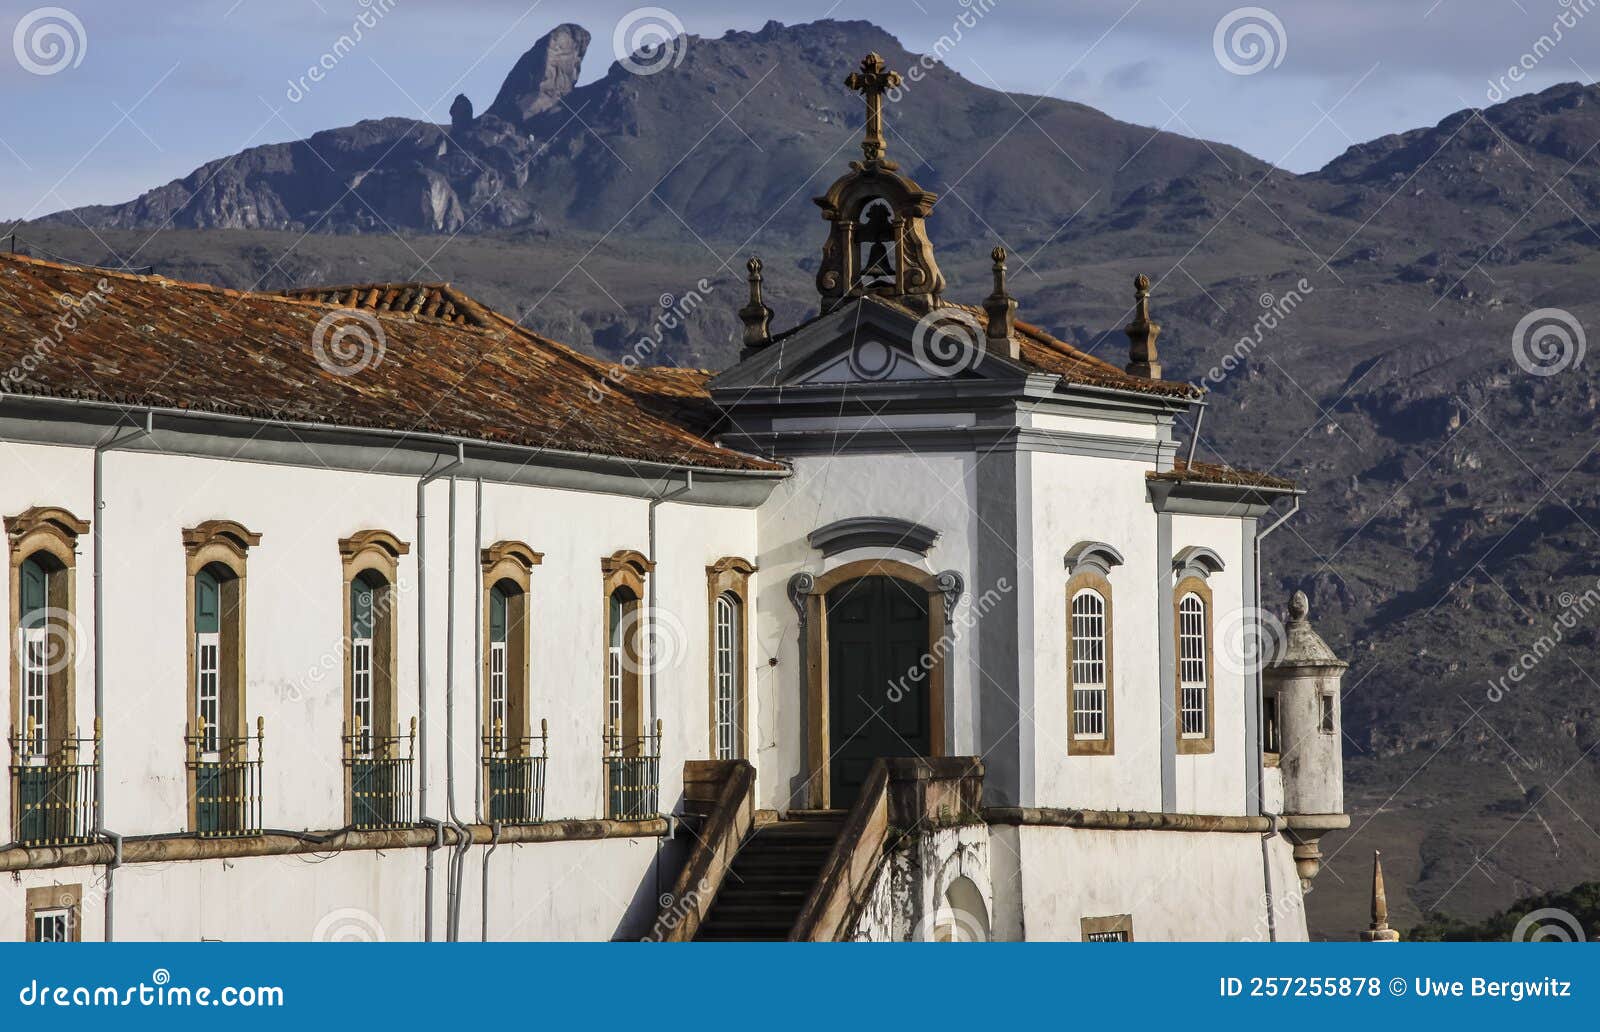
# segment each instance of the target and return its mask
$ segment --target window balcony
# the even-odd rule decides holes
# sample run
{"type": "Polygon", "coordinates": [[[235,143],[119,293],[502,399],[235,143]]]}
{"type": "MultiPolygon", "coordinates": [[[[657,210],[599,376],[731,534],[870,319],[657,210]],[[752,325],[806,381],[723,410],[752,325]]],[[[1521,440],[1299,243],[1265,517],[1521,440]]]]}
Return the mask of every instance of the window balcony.
{"type": "Polygon", "coordinates": [[[503,725],[498,723],[492,733],[483,739],[483,762],[488,817],[491,822],[505,824],[531,824],[543,822],[548,734],[547,722],[541,720],[541,735],[511,739],[503,734],[503,725]]]}
{"type": "Polygon", "coordinates": [[[604,729],[605,754],[604,759],[607,796],[607,818],[615,820],[642,820],[656,817],[659,813],[659,779],[661,732],[662,722],[657,720],[654,734],[635,737],[624,736],[615,727],[604,729]]]}
{"type": "Polygon", "coordinates": [[[231,738],[220,737],[214,728],[202,727],[199,733],[186,736],[192,798],[192,826],[201,838],[216,838],[258,835],[262,828],[262,776],[264,721],[258,716],[255,734],[231,738]]]}
{"type": "Polygon", "coordinates": [[[413,717],[409,735],[381,736],[363,732],[343,735],[344,761],[347,771],[350,811],[350,826],[356,830],[379,830],[407,828],[415,825],[413,806],[414,790],[414,751],[417,725],[413,717]]]}
{"type": "Polygon", "coordinates": [[[14,730],[9,740],[12,760],[10,771],[13,822],[12,837],[21,846],[57,846],[92,842],[96,823],[95,800],[100,758],[99,725],[93,738],[71,737],[53,741],[31,723],[21,735],[14,730]]]}

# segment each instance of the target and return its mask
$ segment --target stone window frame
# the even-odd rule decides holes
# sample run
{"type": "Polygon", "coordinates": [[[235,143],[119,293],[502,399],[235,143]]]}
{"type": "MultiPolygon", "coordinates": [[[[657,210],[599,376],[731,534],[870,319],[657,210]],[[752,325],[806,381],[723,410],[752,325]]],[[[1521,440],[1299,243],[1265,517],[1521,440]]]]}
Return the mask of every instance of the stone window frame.
{"type": "Polygon", "coordinates": [[[68,942],[82,942],[82,885],[74,883],[32,887],[27,889],[25,897],[25,919],[24,942],[37,942],[35,920],[38,913],[56,910],[66,910],[68,914],[68,942]]]}
{"type": "MultiPolygon", "coordinates": [[[[47,753],[59,752],[76,738],[76,669],[78,662],[76,607],[76,564],[78,539],[89,531],[91,524],[76,517],[67,509],[54,506],[34,506],[16,515],[4,518],[10,561],[10,629],[14,651],[20,638],[22,609],[21,568],[24,562],[42,552],[60,566],[59,582],[50,586],[49,608],[59,610],[66,618],[57,635],[68,651],[48,705],[55,718],[46,721],[47,753]]],[[[19,722],[14,729],[16,736],[26,734],[26,728],[20,725],[23,704],[22,663],[13,655],[10,674],[10,718],[19,722]]]]}
{"type": "Polygon", "coordinates": [[[1213,754],[1215,750],[1215,642],[1214,635],[1215,609],[1212,591],[1204,577],[1191,574],[1181,578],[1174,586],[1171,602],[1173,614],[1174,708],[1174,732],[1177,738],[1177,753],[1181,755],[1213,754]],[[1182,619],[1180,609],[1182,600],[1192,593],[1199,599],[1204,609],[1205,671],[1205,732],[1204,736],[1186,737],[1182,729],[1182,696],[1183,688],[1182,665],[1182,619]]]}
{"type": "MultiPolygon", "coordinates": [[[[347,762],[351,757],[348,736],[354,733],[354,701],[353,650],[351,631],[353,582],[363,573],[373,571],[385,579],[389,595],[384,611],[386,627],[383,644],[388,655],[379,654],[375,639],[373,663],[373,735],[398,739],[400,730],[399,709],[399,644],[398,621],[395,617],[400,587],[399,559],[409,554],[410,545],[388,531],[368,528],[338,541],[342,570],[342,588],[339,618],[342,649],[342,744],[347,762]]],[[[345,762],[344,782],[345,824],[354,821],[354,803],[350,764],[345,762]]]]}
{"type": "Polygon", "coordinates": [[[1082,541],[1067,552],[1064,562],[1068,575],[1065,591],[1065,670],[1068,755],[1108,756],[1115,754],[1115,642],[1114,593],[1109,578],[1112,570],[1125,562],[1121,553],[1111,545],[1097,541],[1082,541]],[[1099,594],[1104,608],[1105,687],[1104,734],[1101,738],[1080,737],[1076,731],[1073,664],[1073,601],[1083,590],[1092,590],[1099,594]]]}
{"type": "Polygon", "coordinates": [[[734,674],[734,727],[733,759],[749,759],[748,737],[749,599],[749,579],[759,568],[744,558],[728,556],[706,567],[708,616],[708,757],[717,758],[717,603],[725,594],[737,599],[737,626],[734,630],[737,662],[734,674]]]}
{"type": "Polygon", "coordinates": [[[482,549],[480,554],[482,625],[482,725],[479,730],[484,743],[490,741],[494,730],[490,724],[491,663],[492,656],[490,617],[493,589],[502,582],[509,582],[517,588],[521,602],[515,617],[508,611],[507,704],[507,722],[501,733],[514,747],[507,754],[521,755],[516,752],[531,733],[532,691],[531,670],[532,570],[543,563],[544,554],[517,540],[501,540],[482,549]]]}
{"type": "Polygon", "coordinates": [[[641,552],[630,549],[621,549],[601,559],[602,585],[602,662],[601,667],[602,753],[610,755],[609,666],[611,597],[621,588],[633,595],[631,603],[624,607],[623,623],[631,622],[629,638],[623,642],[621,725],[616,730],[621,742],[621,756],[640,756],[647,728],[640,674],[643,658],[639,654],[642,629],[637,615],[648,605],[647,578],[654,572],[656,564],[641,552]],[[631,652],[633,662],[626,659],[631,652]]]}
{"type": "Polygon", "coordinates": [[[1125,937],[1121,941],[1133,942],[1135,940],[1133,920],[1131,914],[1122,914],[1092,917],[1084,916],[1080,921],[1080,940],[1086,943],[1093,941],[1090,936],[1120,933],[1125,937]]]}
{"type": "MultiPolygon", "coordinates": [[[[196,579],[201,570],[214,565],[226,568],[232,576],[224,585],[222,626],[226,650],[220,658],[218,696],[219,740],[243,740],[248,734],[246,695],[247,562],[249,549],[260,544],[261,537],[234,520],[212,519],[182,531],[181,539],[185,554],[185,739],[192,743],[201,733],[195,684],[196,658],[196,629],[195,625],[196,579]]],[[[186,778],[189,828],[197,828],[195,766],[189,763],[186,778]]],[[[223,758],[245,760],[241,746],[240,754],[223,758]]]]}

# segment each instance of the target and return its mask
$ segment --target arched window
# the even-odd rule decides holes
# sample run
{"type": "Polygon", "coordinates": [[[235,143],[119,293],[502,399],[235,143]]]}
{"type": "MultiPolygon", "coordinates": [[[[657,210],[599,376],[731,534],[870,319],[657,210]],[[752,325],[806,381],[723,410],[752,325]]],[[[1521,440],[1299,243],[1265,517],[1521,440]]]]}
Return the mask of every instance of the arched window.
{"type": "Polygon", "coordinates": [[[638,643],[637,596],[628,588],[618,588],[608,596],[606,671],[606,706],[607,750],[613,755],[633,755],[637,748],[634,740],[640,732],[637,691],[638,671],[637,655],[638,643]]]}
{"type": "Polygon", "coordinates": [[[62,571],[59,562],[46,553],[40,552],[23,561],[19,568],[20,603],[18,629],[18,647],[22,703],[21,707],[22,753],[27,762],[42,763],[65,734],[71,718],[64,708],[65,694],[60,685],[62,639],[60,621],[64,614],[50,605],[51,594],[59,592],[62,571]]]}
{"type": "Polygon", "coordinates": [[[1184,739],[1199,740],[1208,738],[1210,733],[1210,673],[1208,605],[1197,591],[1188,591],[1180,597],[1178,609],[1180,712],[1180,736],[1184,739]]]}
{"type": "Polygon", "coordinates": [[[357,757],[371,757],[380,746],[378,739],[388,733],[387,709],[389,700],[379,684],[389,679],[385,676],[386,658],[379,658],[385,638],[380,632],[380,622],[387,620],[387,601],[389,585],[377,571],[367,570],[356,576],[350,587],[349,657],[351,694],[350,699],[352,745],[357,757]]]}
{"type": "Polygon", "coordinates": [[[1104,739],[1106,734],[1107,658],[1107,607],[1105,597],[1097,590],[1086,588],[1073,594],[1071,608],[1072,733],[1075,739],[1092,740],[1104,739]]]}
{"type": "Polygon", "coordinates": [[[504,585],[497,584],[490,588],[488,678],[488,704],[486,716],[490,731],[490,749],[497,754],[503,753],[505,748],[504,740],[507,726],[508,688],[507,682],[508,674],[507,645],[509,616],[508,595],[504,585]]]}
{"type": "Polygon", "coordinates": [[[709,756],[721,760],[747,758],[747,621],[746,602],[749,591],[749,578],[757,568],[746,560],[735,557],[726,557],[706,568],[708,580],[709,672],[709,756]]]}
{"type": "Polygon", "coordinates": [[[739,672],[742,660],[742,605],[739,599],[730,593],[724,593],[715,600],[715,641],[714,668],[715,698],[715,759],[733,759],[738,755],[737,734],[740,702],[738,688],[739,672]]]}
{"type": "Polygon", "coordinates": [[[194,679],[197,743],[203,759],[215,760],[220,748],[221,722],[222,583],[225,572],[213,565],[201,570],[195,577],[194,592],[194,679]]]}

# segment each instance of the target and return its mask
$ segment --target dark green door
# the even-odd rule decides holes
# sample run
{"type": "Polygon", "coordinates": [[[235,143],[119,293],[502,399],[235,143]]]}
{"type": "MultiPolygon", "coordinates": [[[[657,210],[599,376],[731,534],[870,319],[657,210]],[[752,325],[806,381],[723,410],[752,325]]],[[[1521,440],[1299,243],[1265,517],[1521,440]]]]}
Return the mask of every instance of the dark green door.
{"type": "Polygon", "coordinates": [[[928,644],[927,592],[917,586],[885,576],[870,576],[843,584],[829,592],[826,599],[829,660],[831,787],[831,803],[835,808],[847,808],[854,802],[875,758],[925,756],[931,752],[930,691],[940,689],[932,685],[922,663],[928,644]]]}

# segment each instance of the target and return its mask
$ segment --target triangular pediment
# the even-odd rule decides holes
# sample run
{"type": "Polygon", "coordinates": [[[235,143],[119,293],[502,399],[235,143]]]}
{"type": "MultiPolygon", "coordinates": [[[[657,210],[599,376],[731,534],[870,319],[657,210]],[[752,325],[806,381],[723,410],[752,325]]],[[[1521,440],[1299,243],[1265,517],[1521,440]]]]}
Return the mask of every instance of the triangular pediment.
{"type": "Polygon", "coordinates": [[[833,311],[818,316],[711,379],[711,391],[798,387],[858,387],[866,391],[877,385],[903,386],[920,383],[942,387],[956,381],[1026,378],[1030,370],[1008,358],[989,352],[980,324],[960,309],[940,309],[938,318],[923,316],[873,297],[852,299],[833,311]]]}

